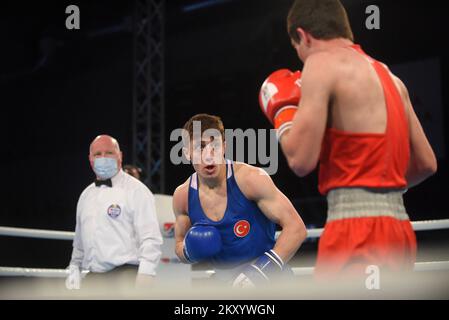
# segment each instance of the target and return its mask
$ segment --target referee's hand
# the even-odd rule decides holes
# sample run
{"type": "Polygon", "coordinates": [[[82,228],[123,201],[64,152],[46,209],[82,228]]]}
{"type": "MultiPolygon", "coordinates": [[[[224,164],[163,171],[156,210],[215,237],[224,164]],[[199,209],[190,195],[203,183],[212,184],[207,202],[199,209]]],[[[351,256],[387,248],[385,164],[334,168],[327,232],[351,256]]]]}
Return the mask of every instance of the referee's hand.
{"type": "Polygon", "coordinates": [[[74,265],[70,265],[69,268],[69,275],[66,279],[65,284],[67,289],[71,290],[74,289],[80,289],[81,280],[81,276],[80,272],[79,267],[74,265]]]}

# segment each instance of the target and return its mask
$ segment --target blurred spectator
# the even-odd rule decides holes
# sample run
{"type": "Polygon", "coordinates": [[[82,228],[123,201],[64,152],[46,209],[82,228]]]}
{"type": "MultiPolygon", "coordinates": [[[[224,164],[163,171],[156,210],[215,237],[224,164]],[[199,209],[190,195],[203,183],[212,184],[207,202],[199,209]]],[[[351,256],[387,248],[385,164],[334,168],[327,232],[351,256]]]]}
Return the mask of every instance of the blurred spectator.
{"type": "Polygon", "coordinates": [[[141,180],[142,170],[142,169],[137,166],[131,164],[127,164],[123,166],[124,171],[134,177],[139,180],[141,180]]]}

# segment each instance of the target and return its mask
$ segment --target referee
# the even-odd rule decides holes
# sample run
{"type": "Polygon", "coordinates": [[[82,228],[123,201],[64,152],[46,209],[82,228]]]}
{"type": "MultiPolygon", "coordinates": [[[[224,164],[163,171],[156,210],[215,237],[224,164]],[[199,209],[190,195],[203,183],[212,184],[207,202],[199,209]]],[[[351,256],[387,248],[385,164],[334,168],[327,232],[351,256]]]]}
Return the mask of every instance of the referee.
{"type": "Polygon", "coordinates": [[[150,190],[141,182],[122,170],[122,155],[117,140],[107,135],[100,135],[94,139],[90,146],[89,158],[90,164],[96,176],[94,183],[90,184],[82,193],[77,204],[75,237],[73,243],[73,250],[69,267],[70,273],[66,280],[66,288],[71,289],[79,289],[81,285],[80,271],[84,269],[90,271],[83,282],[83,289],[93,288],[106,290],[123,288],[142,287],[151,284],[155,271],[160,259],[162,239],[156,214],[154,197],[150,190]]]}

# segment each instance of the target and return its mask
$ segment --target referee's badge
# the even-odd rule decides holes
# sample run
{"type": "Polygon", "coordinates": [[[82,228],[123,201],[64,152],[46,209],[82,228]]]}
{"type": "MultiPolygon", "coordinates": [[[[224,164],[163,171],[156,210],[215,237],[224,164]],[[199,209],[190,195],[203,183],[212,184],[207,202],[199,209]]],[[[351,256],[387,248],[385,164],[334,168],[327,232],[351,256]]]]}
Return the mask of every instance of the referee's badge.
{"type": "Polygon", "coordinates": [[[115,218],[119,216],[121,212],[121,210],[120,206],[116,204],[113,204],[109,206],[107,210],[107,214],[112,218],[115,218]]]}

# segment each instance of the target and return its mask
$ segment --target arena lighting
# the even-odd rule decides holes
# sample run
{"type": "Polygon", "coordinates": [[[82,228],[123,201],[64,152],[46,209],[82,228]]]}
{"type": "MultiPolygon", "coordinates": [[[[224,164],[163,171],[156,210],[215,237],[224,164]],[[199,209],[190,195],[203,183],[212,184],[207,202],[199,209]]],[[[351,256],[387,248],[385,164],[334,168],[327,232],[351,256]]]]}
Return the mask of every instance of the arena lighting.
{"type": "Polygon", "coordinates": [[[231,0],[206,0],[208,1],[204,1],[189,5],[184,6],[182,9],[183,12],[191,12],[197,10],[202,9],[213,6],[222,4],[233,1],[231,0]]]}

